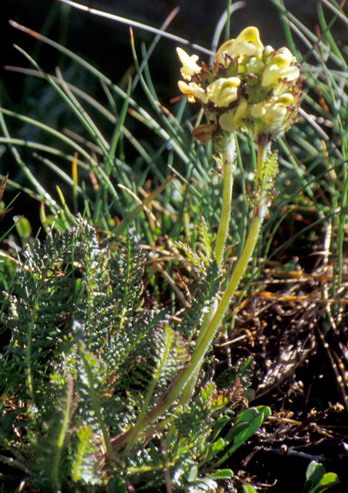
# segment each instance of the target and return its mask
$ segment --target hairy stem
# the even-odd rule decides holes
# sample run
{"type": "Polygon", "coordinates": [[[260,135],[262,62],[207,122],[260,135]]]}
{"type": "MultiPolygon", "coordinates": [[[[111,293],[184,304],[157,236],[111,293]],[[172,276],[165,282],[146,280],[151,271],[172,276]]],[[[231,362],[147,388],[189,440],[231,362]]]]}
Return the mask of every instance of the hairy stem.
{"type": "MultiPolygon", "coordinates": [[[[236,157],[236,139],[234,134],[231,135],[220,155],[221,162],[223,167],[223,199],[218,231],[215,247],[215,256],[218,267],[221,269],[223,262],[231,214],[233,188],[234,172],[236,157]]],[[[217,296],[208,311],[203,318],[202,324],[199,331],[196,346],[200,344],[216,310],[218,301],[217,296]]],[[[193,393],[199,370],[199,367],[196,373],[187,383],[183,391],[181,399],[182,404],[188,401],[193,393]]]]}
{"type": "Polygon", "coordinates": [[[216,261],[220,269],[221,268],[229,226],[231,211],[234,172],[234,165],[236,157],[236,143],[234,134],[232,134],[230,139],[225,147],[224,151],[220,154],[223,167],[223,200],[220,220],[216,242],[215,251],[216,261]]]}
{"type": "MultiPolygon", "coordinates": [[[[213,340],[226,312],[240,281],[244,274],[255,247],[266,211],[266,201],[265,192],[262,179],[263,168],[267,154],[268,148],[268,142],[266,138],[259,142],[258,149],[256,176],[256,198],[249,231],[242,253],[236,264],[225,291],[210,321],[200,339],[200,341],[197,345],[189,364],[177,377],[170,386],[160,402],[151,410],[141,423],[138,424],[138,433],[143,430],[166,411],[170,407],[183,391],[185,387],[189,387],[188,383],[200,369],[206,354],[213,340]]],[[[125,446],[129,437],[129,432],[115,438],[112,443],[114,450],[119,450],[125,446]]]]}

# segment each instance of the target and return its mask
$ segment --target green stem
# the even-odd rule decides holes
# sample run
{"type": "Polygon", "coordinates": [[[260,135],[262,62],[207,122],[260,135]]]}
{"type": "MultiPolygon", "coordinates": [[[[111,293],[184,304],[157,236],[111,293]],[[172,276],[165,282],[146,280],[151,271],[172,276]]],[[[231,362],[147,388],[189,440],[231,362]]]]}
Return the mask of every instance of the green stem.
{"type": "Polygon", "coordinates": [[[52,484],[56,492],[60,490],[59,468],[61,461],[64,444],[66,438],[68,427],[70,421],[72,404],[73,400],[73,378],[70,376],[68,376],[68,380],[66,398],[65,407],[63,411],[63,420],[60,426],[59,435],[58,433],[57,441],[53,449],[53,455],[51,467],[51,476],[52,484]]]}
{"type": "MultiPolygon", "coordinates": [[[[162,399],[147,415],[138,429],[138,432],[142,431],[167,410],[185,389],[191,386],[188,384],[198,371],[222,321],[240,281],[244,274],[247,266],[255,248],[265,214],[266,208],[266,201],[265,192],[262,179],[262,172],[268,149],[267,143],[267,139],[263,139],[258,145],[258,151],[256,175],[256,201],[254,207],[249,233],[241,255],[235,267],[229,282],[215,312],[206,328],[205,333],[201,335],[200,341],[197,345],[189,365],[182,371],[172,383],[167,392],[162,399]]],[[[123,447],[126,443],[129,436],[129,432],[120,436],[113,440],[113,448],[117,450],[123,447]]]]}
{"type": "MultiPolygon", "coordinates": [[[[210,307],[209,312],[204,315],[202,323],[197,339],[196,344],[196,349],[200,345],[205,335],[218,306],[218,294],[210,307]]],[[[180,401],[181,404],[188,402],[193,394],[200,368],[199,366],[198,366],[192,377],[188,381],[183,389],[180,401]]]]}
{"type": "Polygon", "coordinates": [[[216,242],[215,249],[216,261],[220,269],[222,264],[226,241],[228,232],[231,213],[232,196],[234,172],[234,165],[236,157],[236,143],[234,134],[231,134],[231,138],[225,147],[224,151],[220,154],[223,167],[223,200],[220,220],[216,242]]]}
{"type": "MultiPolygon", "coordinates": [[[[234,134],[231,135],[220,155],[223,168],[223,196],[222,207],[215,247],[215,256],[218,267],[221,269],[223,261],[231,214],[234,172],[236,157],[236,139],[234,134]]],[[[203,318],[202,324],[196,342],[196,347],[200,344],[209,325],[217,307],[217,303],[218,299],[216,297],[210,308],[203,318]]],[[[199,369],[187,383],[183,391],[181,399],[182,404],[188,401],[193,392],[199,369]]]]}

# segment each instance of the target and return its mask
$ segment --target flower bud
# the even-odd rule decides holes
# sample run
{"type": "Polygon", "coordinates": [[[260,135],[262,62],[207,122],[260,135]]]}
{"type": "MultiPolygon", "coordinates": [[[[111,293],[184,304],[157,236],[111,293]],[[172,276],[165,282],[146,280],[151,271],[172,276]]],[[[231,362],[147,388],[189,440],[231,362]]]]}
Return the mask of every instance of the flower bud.
{"type": "Polygon", "coordinates": [[[300,74],[299,69],[295,64],[296,60],[295,58],[287,48],[282,48],[276,52],[275,56],[270,56],[267,61],[267,65],[264,71],[262,79],[262,86],[267,87],[271,86],[274,87],[278,85],[280,80],[284,79],[289,82],[297,80],[300,74]]]}
{"type": "Polygon", "coordinates": [[[180,60],[183,66],[182,65],[181,71],[182,77],[186,80],[190,81],[192,77],[193,76],[200,73],[202,69],[201,68],[197,63],[199,57],[196,55],[189,56],[183,49],[179,48],[177,48],[177,53],[180,60]]]}

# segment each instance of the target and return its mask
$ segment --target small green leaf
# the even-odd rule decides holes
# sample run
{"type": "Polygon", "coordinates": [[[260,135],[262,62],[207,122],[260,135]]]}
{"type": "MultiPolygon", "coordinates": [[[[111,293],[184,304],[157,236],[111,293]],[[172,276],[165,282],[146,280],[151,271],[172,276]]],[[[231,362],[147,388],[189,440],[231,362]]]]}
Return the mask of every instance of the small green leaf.
{"type": "Polygon", "coordinates": [[[217,454],[221,451],[222,451],[226,444],[225,440],[222,438],[220,438],[214,442],[213,443],[209,449],[205,460],[204,462],[206,462],[210,460],[217,454]]]}
{"type": "Polygon", "coordinates": [[[32,233],[32,229],[30,223],[27,218],[24,217],[26,216],[14,216],[14,220],[17,232],[21,239],[25,242],[30,238],[32,233]]]}
{"type": "Polygon", "coordinates": [[[238,415],[236,422],[225,438],[225,442],[232,442],[232,446],[227,451],[216,463],[215,466],[217,466],[224,462],[231,455],[244,443],[259,429],[265,418],[271,414],[270,408],[266,406],[259,406],[254,408],[250,408],[238,415]]]}
{"type": "Polygon", "coordinates": [[[339,483],[340,481],[338,475],[334,473],[326,473],[319,482],[318,487],[320,487],[319,491],[321,492],[339,483]]]}
{"type": "Polygon", "coordinates": [[[221,416],[223,417],[220,417],[215,420],[213,432],[212,436],[211,441],[214,441],[218,436],[225,425],[230,422],[230,418],[226,416],[221,416]]]}
{"type": "Polygon", "coordinates": [[[339,483],[339,477],[334,473],[327,473],[323,465],[314,461],[312,461],[309,465],[306,472],[306,482],[304,488],[304,493],[321,493],[325,491],[331,487],[339,483]]]}
{"type": "Polygon", "coordinates": [[[258,430],[265,418],[269,416],[270,412],[269,408],[265,406],[260,406],[256,408],[251,408],[245,411],[238,416],[235,428],[234,444],[233,449],[235,450],[246,441],[258,430]]]}
{"type": "Polygon", "coordinates": [[[221,469],[212,474],[209,475],[208,478],[216,480],[222,480],[231,479],[234,475],[233,471],[230,469],[221,469]]]}
{"type": "Polygon", "coordinates": [[[314,461],[312,461],[309,465],[306,472],[306,478],[307,480],[312,482],[315,484],[319,481],[326,471],[323,465],[314,461]]]}

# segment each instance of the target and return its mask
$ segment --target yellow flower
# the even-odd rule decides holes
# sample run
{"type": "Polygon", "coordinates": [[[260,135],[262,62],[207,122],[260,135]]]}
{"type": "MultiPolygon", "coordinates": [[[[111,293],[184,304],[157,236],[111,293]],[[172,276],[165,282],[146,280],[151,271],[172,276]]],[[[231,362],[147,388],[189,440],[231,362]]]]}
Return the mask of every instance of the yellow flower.
{"type": "Polygon", "coordinates": [[[269,125],[277,123],[282,124],[285,120],[287,115],[288,109],[294,101],[293,95],[289,93],[286,93],[281,96],[273,98],[269,100],[255,104],[250,107],[250,115],[255,118],[261,118],[263,122],[269,125]]]}
{"type": "Polygon", "coordinates": [[[259,30],[255,27],[251,26],[246,28],[238,35],[236,39],[229,40],[224,43],[219,49],[216,54],[215,58],[218,62],[223,63],[225,58],[224,55],[225,54],[231,57],[246,56],[255,56],[261,58],[262,53],[263,49],[263,45],[260,39],[259,30]]]}
{"type": "Polygon", "coordinates": [[[296,61],[295,57],[292,54],[287,48],[282,48],[276,52],[275,56],[269,58],[269,62],[266,67],[263,73],[262,82],[262,86],[265,87],[273,86],[274,87],[278,85],[281,79],[285,79],[289,82],[294,81],[298,79],[300,74],[299,68],[295,65],[296,61]]]}
{"type": "Polygon", "coordinates": [[[253,118],[261,118],[266,111],[266,106],[265,108],[266,103],[265,102],[261,102],[250,106],[250,113],[253,118]]]}
{"type": "Polygon", "coordinates": [[[198,74],[199,74],[202,69],[201,68],[197,63],[199,57],[196,55],[189,56],[183,49],[179,48],[176,49],[179,58],[183,66],[182,65],[181,71],[182,77],[186,80],[190,81],[193,75],[198,74]]]}
{"type": "Polygon", "coordinates": [[[278,103],[274,103],[276,104],[271,104],[266,107],[266,110],[263,116],[262,115],[262,120],[268,125],[276,123],[282,123],[287,114],[287,109],[285,105],[278,103]]]}
{"type": "Polygon", "coordinates": [[[195,102],[196,100],[197,99],[203,103],[206,103],[208,99],[206,94],[203,88],[196,83],[193,82],[188,84],[186,82],[182,81],[178,81],[178,86],[181,92],[186,95],[188,96],[188,101],[191,102],[195,102]]]}
{"type": "Polygon", "coordinates": [[[236,130],[241,126],[242,120],[248,116],[248,101],[244,98],[242,98],[236,108],[227,111],[220,116],[219,121],[220,126],[223,130],[228,132],[232,132],[236,130]]]}
{"type": "Polygon", "coordinates": [[[216,80],[207,87],[208,100],[214,103],[218,107],[225,107],[236,100],[238,95],[238,87],[241,81],[238,77],[230,77],[228,78],[220,78],[216,80]]]}
{"type": "Polygon", "coordinates": [[[270,141],[288,129],[297,120],[301,94],[301,82],[299,65],[290,50],[284,47],[276,51],[270,46],[263,46],[258,29],[251,26],[242,31],[236,38],[225,42],[216,53],[215,60],[211,67],[204,64],[200,68],[197,55],[190,56],[183,50],[178,47],[177,51],[182,64],[181,73],[185,80],[178,83],[181,92],[188,96],[188,102],[201,102],[209,123],[197,128],[197,139],[205,141],[212,137],[215,144],[228,133],[240,130],[249,133],[257,143],[261,136],[266,136],[270,141]]]}

